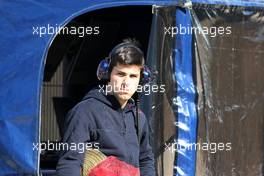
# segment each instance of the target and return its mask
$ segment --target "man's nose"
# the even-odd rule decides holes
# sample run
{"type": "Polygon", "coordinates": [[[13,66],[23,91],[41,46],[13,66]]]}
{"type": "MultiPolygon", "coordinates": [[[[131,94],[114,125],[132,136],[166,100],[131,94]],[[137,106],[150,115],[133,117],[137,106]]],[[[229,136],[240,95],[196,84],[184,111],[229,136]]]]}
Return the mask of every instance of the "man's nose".
{"type": "Polygon", "coordinates": [[[127,85],[129,82],[130,77],[129,76],[125,76],[123,80],[123,83],[127,85]]]}

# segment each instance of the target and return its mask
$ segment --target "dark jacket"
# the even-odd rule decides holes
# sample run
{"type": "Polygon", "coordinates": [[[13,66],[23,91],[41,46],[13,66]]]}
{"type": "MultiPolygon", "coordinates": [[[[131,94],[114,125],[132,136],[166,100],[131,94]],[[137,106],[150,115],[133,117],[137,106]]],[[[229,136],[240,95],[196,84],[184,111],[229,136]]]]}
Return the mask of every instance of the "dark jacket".
{"type": "MultiPolygon", "coordinates": [[[[98,89],[94,89],[88,93],[81,102],[76,105],[68,114],[66,119],[66,129],[63,138],[63,143],[71,144],[72,143],[78,144],[79,143],[88,143],[93,144],[90,146],[98,146],[95,144],[99,143],[99,150],[108,156],[112,155],[117,157],[121,160],[140,168],[141,176],[154,176],[154,162],[152,150],[149,144],[148,124],[144,115],[141,111],[139,114],[140,123],[140,147],[138,140],[135,124],[135,103],[130,99],[125,108],[121,109],[120,105],[116,98],[112,95],[106,95],[98,89]]],[[[62,154],[57,165],[57,175],[62,176],[79,176],[84,157],[84,152],[76,150],[65,150],[62,154]]]]}

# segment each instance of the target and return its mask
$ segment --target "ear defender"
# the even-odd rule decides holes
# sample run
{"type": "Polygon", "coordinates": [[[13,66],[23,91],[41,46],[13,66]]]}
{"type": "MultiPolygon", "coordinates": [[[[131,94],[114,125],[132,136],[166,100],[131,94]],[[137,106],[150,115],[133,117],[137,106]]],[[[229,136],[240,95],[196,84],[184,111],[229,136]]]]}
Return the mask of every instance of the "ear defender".
{"type": "Polygon", "coordinates": [[[110,63],[110,61],[107,57],[106,59],[101,60],[98,66],[97,71],[97,76],[98,80],[105,80],[109,79],[108,76],[109,78],[108,73],[108,71],[110,63]]]}
{"type": "MultiPolygon", "coordinates": [[[[98,80],[109,80],[109,74],[108,72],[111,60],[111,58],[112,54],[116,52],[117,49],[123,46],[128,46],[136,48],[136,49],[142,53],[142,51],[137,47],[136,46],[129,43],[122,43],[118,45],[110,52],[109,57],[102,60],[100,62],[97,69],[97,76],[98,80]]],[[[141,72],[140,81],[140,85],[144,85],[150,83],[152,79],[152,74],[150,70],[147,66],[144,65],[141,72]]]]}
{"type": "Polygon", "coordinates": [[[140,85],[144,85],[150,83],[152,80],[152,74],[150,70],[147,66],[144,66],[141,72],[140,85]]]}

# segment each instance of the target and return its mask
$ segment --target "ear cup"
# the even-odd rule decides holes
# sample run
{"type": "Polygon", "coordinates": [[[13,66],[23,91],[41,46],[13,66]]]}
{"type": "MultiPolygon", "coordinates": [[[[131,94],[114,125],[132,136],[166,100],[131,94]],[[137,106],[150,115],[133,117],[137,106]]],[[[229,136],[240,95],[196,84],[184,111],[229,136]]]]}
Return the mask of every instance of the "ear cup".
{"type": "Polygon", "coordinates": [[[105,58],[107,59],[105,59],[101,61],[100,62],[97,69],[97,78],[100,80],[105,80],[109,79],[108,71],[109,67],[109,59],[105,58]]]}
{"type": "Polygon", "coordinates": [[[152,74],[150,70],[147,66],[144,66],[142,71],[141,74],[140,85],[144,85],[150,83],[152,80],[152,74]]]}

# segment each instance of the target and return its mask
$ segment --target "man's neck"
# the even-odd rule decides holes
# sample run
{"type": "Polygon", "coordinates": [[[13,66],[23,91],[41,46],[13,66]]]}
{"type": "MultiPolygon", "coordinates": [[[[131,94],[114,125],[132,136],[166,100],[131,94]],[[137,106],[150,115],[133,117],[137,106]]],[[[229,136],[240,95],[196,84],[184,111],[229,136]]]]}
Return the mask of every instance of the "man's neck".
{"type": "Polygon", "coordinates": [[[124,109],[128,101],[129,100],[124,101],[119,99],[114,95],[118,102],[119,102],[121,109],[124,109]]]}
{"type": "Polygon", "coordinates": [[[124,101],[120,101],[118,100],[119,103],[121,107],[121,109],[124,109],[127,103],[127,101],[123,102],[124,101]]]}
{"type": "Polygon", "coordinates": [[[123,101],[117,98],[113,92],[110,92],[109,94],[114,96],[119,103],[122,110],[123,109],[124,109],[128,101],[129,100],[123,101]]]}

